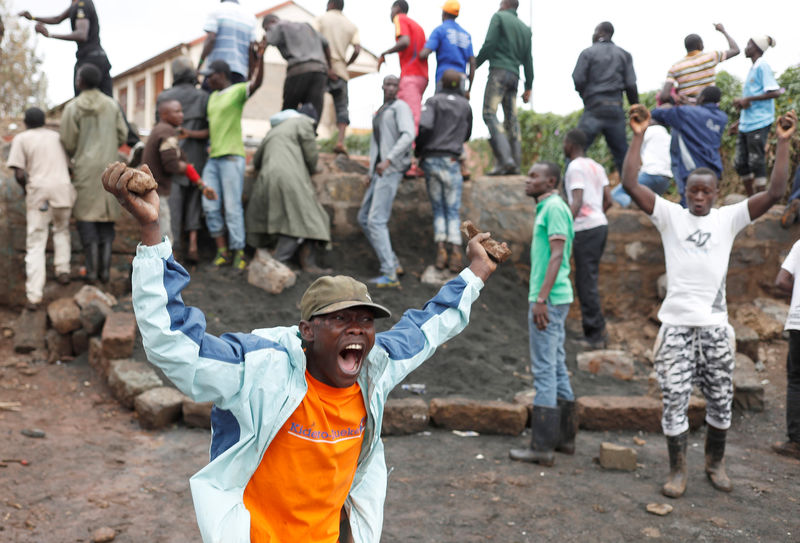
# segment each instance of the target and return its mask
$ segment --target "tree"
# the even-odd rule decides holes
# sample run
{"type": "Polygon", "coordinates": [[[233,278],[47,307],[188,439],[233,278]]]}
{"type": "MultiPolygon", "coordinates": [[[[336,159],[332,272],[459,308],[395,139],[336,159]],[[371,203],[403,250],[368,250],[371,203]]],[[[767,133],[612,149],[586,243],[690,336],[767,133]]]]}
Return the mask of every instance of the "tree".
{"type": "Polygon", "coordinates": [[[10,4],[8,0],[0,0],[0,17],[5,24],[5,35],[0,40],[0,119],[8,119],[22,116],[25,109],[32,106],[37,106],[45,109],[47,81],[45,76],[41,71],[41,59],[36,55],[32,41],[32,31],[20,25],[18,18],[10,14],[9,9],[10,4]]]}

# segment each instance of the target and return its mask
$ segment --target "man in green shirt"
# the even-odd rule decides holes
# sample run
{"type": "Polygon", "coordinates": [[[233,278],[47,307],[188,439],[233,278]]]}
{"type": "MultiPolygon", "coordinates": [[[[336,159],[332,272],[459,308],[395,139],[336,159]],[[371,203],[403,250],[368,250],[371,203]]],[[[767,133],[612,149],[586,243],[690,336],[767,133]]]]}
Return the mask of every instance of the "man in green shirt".
{"type": "Polygon", "coordinates": [[[231,251],[233,251],[233,268],[241,270],[247,266],[244,258],[245,236],[244,212],[242,203],[245,163],[245,150],[242,136],[241,121],[244,106],[248,98],[261,86],[263,79],[263,44],[257,50],[255,67],[250,82],[231,84],[231,69],[225,61],[217,60],[210,63],[209,67],[201,71],[212,91],[207,106],[210,146],[209,158],[203,170],[202,177],[206,185],[214,190],[218,196],[217,201],[203,198],[202,202],[208,228],[217,245],[217,253],[213,263],[216,267],[231,263],[231,251]],[[224,234],[225,227],[228,231],[229,247],[224,234]]]}
{"type": "Polygon", "coordinates": [[[525,89],[522,97],[524,104],[530,101],[533,78],[533,71],[531,51],[532,30],[517,17],[518,0],[502,0],[499,11],[494,14],[491,20],[484,43],[477,57],[477,68],[489,60],[489,75],[484,96],[483,119],[489,130],[491,144],[495,157],[495,167],[487,175],[503,175],[518,174],[521,162],[521,139],[516,107],[516,95],[519,83],[519,66],[523,66],[525,78],[525,89]],[[497,109],[501,104],[504,112],[504,122],[501,126],[496,117],[497,109]]]}
{"type": "Polygon", "coordinates": [[[537,203],[531,250],[531,266],[528,321],[530,333],[530,346],[535,392],[532,420],[532,438],[530,447],[510,450],[512,460],[531,462],[552,466],[554,462],[554,450],[574,455],[574,443],[576,431],[575,402],[565,362],[565,322],[573,295],[570,279],[570,256],[574,235],[572,212],[558,192],[560,168],[551,162],[538,162],[531,167],[526,184],[526,194],[536,199],[537,203]]]}

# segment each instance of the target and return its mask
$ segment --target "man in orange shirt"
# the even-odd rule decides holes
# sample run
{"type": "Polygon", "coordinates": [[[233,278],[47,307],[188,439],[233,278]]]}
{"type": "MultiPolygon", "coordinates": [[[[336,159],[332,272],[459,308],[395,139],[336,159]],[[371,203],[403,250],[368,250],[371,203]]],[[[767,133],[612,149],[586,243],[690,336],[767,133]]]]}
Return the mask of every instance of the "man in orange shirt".
{"type": "Polygon", "coordinates": [[[172,258],[170,242],[160,234],[158,195],[154,189],[139,197],[125,188],[133,173],[118,162],[103,172],[103,185],[140,223],[141,239],[133,265],[133,305],[148,360],[159,367],[180,390],[196,401],[213,401],[211,461],[190,480],[200,531],[205,542],[256,542],[379,543],[387,478],[380,433],[384,404],[391,390],[419,365],[432,356],[436,348],[460,332],[468,323],[471,306],[496,266],[479,243],[490,237],[480,233],[469,242],[466,254],[471,263],[420,310],[407,311],[392,329],[376,334],[374,319],[391,316],[388,310],[372,301],[365,285],[347,276],[322,276],[308,288],[300,301],[300,325],[256,330],[249,334],[224,334],[220,338],[206,333],[206,320],[200,309],[184,306],[181,292],[189,282],[188,273],[172,258]]]}

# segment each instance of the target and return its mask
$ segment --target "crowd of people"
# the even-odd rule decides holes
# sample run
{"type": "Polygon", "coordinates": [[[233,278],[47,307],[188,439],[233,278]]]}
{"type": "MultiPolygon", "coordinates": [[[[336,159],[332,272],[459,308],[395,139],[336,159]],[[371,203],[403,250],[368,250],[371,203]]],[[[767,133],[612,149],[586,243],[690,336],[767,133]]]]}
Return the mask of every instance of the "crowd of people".
{"type": "MultiPolygon", "coordinates": [[[[222,0],[204,24],[206,35],[198,65],[183,57],[172,62],[173,86],[157,96],[157,121],[145,144],[133,133],[111,91],[110,64],[100,44],[98,18],[91,0],[74,0],[61,15],[45,18],[22,12],[43,36],[76,42],[75,97],[65,106],[59,134],[44,127],[45,113],[34,107],[25,112],[26,130],[14,138],[8,162],[26,193],[28,231],[26,262],[28,307],[34,311],[42,301],[47,230],[52,222],[57,281],[69,283],[69,219],[76,218],[88,281],[108,282],[114,229],[122,205],[140,223],[142,240],[133,266],[133,302],[147,354],[184,393],[199,401],[214,401],[211,462],[191,480],[203,540],[379,541],[386,480],[380,431],[384,402],[392,388],[469,323],[470,307],[496,267],[480,243],[489,236],[481,233],[467,244],[466,268],[460,233],[463,147],[472,135],[473,115],[469,100],[476,70],[489,61],[482,113],[496,163],[488,175],[520,174],[522,142],[516,108],[522,67],[524,103],[530,102],[533,77],[530,28],[517,17],[517,0],[502,0],[476,56],[471,35],[456,22],[462,8],[457,0],[444,1],[441,23],[428,37],[403,0],[390,4],[395,44],[379,56],[378,70],[389,54],[399,55],[400,73],[382,79],[383,104],[373,116],[367,187],[357,219],[379,262],[379,275],[369,282],[379,288],[397,288],[404,268],[393,249],[388,226],[397,189],[404,175],[424,175],[433,212],[434,266],[455,275],[422,310],[407,312],[391,330],[376,335],[374,321],[390,313],[372,301],[365,285],[349,277],[328,275],[319,258],[331,241],[330,219],[317,199],[311,179],[319,160],[316,134],[325,92],[332,94],[339,134],[334,151],[346,154],[344,135],[349,122],[348,69],[361,52],[358,28],[343,14],[344,0],[329,0],[326,12],[311,24],[284,20],[270,13],[259,23],[235,0],[222,0]],[[196,264],[203,217],[217,248],[212,265],[246,269],[245,247],[271,247],[274,259],[320,276],[302,296],[299,326],[216,337],[206,334],[203,313],[184,305],[180,294],[189,277],[172,252],[196,264]],[[241,125],[243,108],[265,79],[263,54],[272,45],[288,61],[281,107],[253,158],[257,176],[246,210],[242,204],[245,156],[241,125]],[[125,188],[135,172],[116,162],[120,145],[132,148],[130,162],[155,179],[158,189],[138,196],[125,188]],[[436,58],[435,93],[423,104],[431,56],[436,58]],[[71,34],[50,34],[47,25],[70,19],[71,34]]],[[[723,461],[732,408],[733,332],[728,322],[724,282],[735,235],[784,197],[790,173],[790,144],[798,125],[794,111],[776,117],[774,101],[781,91],[763,56],[776,40],[759,34],[746,41],[745,54],[752,62],[741,97],[734,99],[741,116],[730,127],[715,83],[715,65],[739,54],[739,46],[720,23],[714,26],[727,40],[728,50],[707,52],[699,35],[685,37],[686,56],[670,68],[653,111],[640,105],[632,56],[613,42],[614,25],[605,21],[596,26],[590,47],[581,52],[571,76],[585,106],[578,124],[563,137],[564,171],[554,162],[535,162],[527,173],[524,192],[537,201],[532,237],[528,321],[535,394],[529,446],[510,450],[511,459],[553,466],[557,452],[574,455],[577,426],[575,399],[566,365],[565,322],[573,298],[572,263],[586,349],[605,348],[607,336],[598,283],[608,231],[607,209],[634,204],[656,225],[664,246],[667,286],[653,359],[663,398],[663,425],[671,471],[661,493],[677,499],[687,489],[688,398],[695,383],[706,398],[705,472],[715,489],[733,489],[723,461]],[[749,197],[738,204],[715,208],[723,166],[719,150],[725,129],[738,131],[735,166],[749,197]],[[623,182],[612,190],[604,167],[585,155],[598,133],[605,137],[623,182]],[[765,141],[773,125],[777,134],[775,163],[768,183],[765,141]],[[664,198],[674,179],[679,203],[664,198]],[[622,95],[633,105],[626,116],[622,95]]],[[[791,293],[787,441],[774,445],[777,453],[800,458],[800,285],[800,245],[794,245],[775,282],[791,293]]],[[[788,228],[800,215],[800,172],[780,224],[788,228]]]]}

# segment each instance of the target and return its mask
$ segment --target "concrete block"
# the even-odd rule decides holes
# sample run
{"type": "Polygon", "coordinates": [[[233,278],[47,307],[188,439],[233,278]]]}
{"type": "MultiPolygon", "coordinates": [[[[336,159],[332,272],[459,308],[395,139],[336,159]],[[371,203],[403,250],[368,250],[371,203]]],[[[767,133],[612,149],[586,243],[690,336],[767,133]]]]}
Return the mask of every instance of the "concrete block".
{"type": "Polygon", "coordinates": [[[95,335],[101,332],[106,319],[113,311],[110,306],[99,300],[93,300],[81,308],[80,313],[80,319],[82,328],[86,331],[88,335],[95,335]]]}
{"type": "Polygon", "coordinates": [[[741,353],[737,353],[735,367],[733,374],[734,394],[733,402],[734,408],[744,411],[751,411],[760,412],[764,410],[765,406],[765,390],[760,378],[757,374],[753,360],[741,353]]]}
{"type": "Polygon", "coordinates": [[[134,401],[134,406],[141,427],[147,429],[159,429],[164,428],[180,419],[183,401],[187,398],[179,391],[170,387],[156,387],[139,394],[134,401]]]}
{"type": "Polygon", "coordinates": [[[604,441],[600,446],[599,461],[601,466],[605,469],[627,471],[635,471],[637,466],[637,451],[632,448],[618,445],[604,441]]]}
{"type": "Polygon", "coordinates": [[[81,327],[80,316],[80,308],[72,298],[61,298],[50,303],[47,308],[47,315],[53,327],[61,334],[67,334],[81,327]]]}
{"type": "Polygon", "coordinates": [[[131,357],[136,336],[137,325],[133,313],[125,312],[116,312],[110,314],[106,319],[102,332],[102,340],[104,356],[109,359],[121,359],[131,357]]]}
{"type": "Polygon", "coordinates": [[[267,250],[261,249],[257,250],[254,258],[248,266],[248,283],[264,290],[272,294],[279,294],[284,290],[293,286],[296,282],[297,276],[290,268],[273,258],[267,250]]]}
{"type": "Polygon", "coordinates": [[[513,403],[525,406],[527,411],[526,427],[530,426],[530,422],[532,417],[533,403],[536,393],[535,389],[529,389],[516,393],[513,399],[513,403]]]}
{"type": "Polygon", "coordinates": [[[382,435],[406,435],[418,433],[426,429],[429,423],[429,408],[427,402],[419,398],[408,398],[404,399],[389,399],[385,404],[382,427],[381,431],[382,435]]]}
{"type": "Polygon", "coordinates": [[[210,429],[211,427],[211,413],[213,406],[213,402],[205,402],[199,403],[187,398],[185,398],[182,404],[182,414],[184,422],[187,426],[210,429]]]}
{"type": "Polygon", "coordinates": [[[736,351],[744,354],[752,360],[757,360],[760,340],[758,334],[750,327],[734,319],[729,321],[734,330],[736,342],[736,351]]]}
{"type": "Polygon", "coordinates": [[[598,350],[579,353],[577,357],[578,370],[585,371],[597,375],[602,375],[611,376],[623,380],[631,380],[634,376],[634,363],[633,356],[628,352],[617,350],[598,350]]]}
{"type": "MultiPolygon", "coordinates": [[[[660,399],[649,396],[584,396],[577,399],[577,410],[581,428],[588,430],[610,431],[623,430],[644,431],[658,433],[662,432],[661,425],[662,403],[660,399]]],[[[688,415],[690,428],[694,430],[702,426],[705,414],[705,407],[706,403],[704,399],[691,396],[688,415]]]]}
{"type": "Polygon", "coordinates": [[[108,383],[115,398],[125,407],[133,408],[135,399],[140,394],[149,390],[163,385],[161,379],[151,367],[144,363],[133,361],[129,359],[119,359],[109,361],[108,383]]]}
{"type": "Polygon", "coordinates": [[[14,331],[14,352],[26,354],[38,349],[44,349],[47,318],[46,312],[41,310],[35,311],[30,311],[26,309],[20,315],[15,322],[13,327],[14,331]]]}
{"type": "Polygon", "coordinates": [[[488,434],[519,435],[524,429],[528,416],[527,407],[520,405],[497,401],[479,401],[458,397],[434,398],[430,403],[430,417],[435,425],[454,430],[469,430],[488,434]]]}

